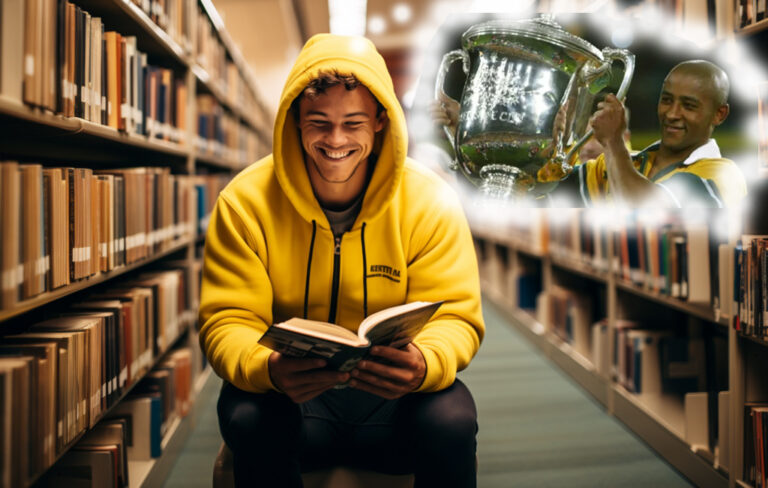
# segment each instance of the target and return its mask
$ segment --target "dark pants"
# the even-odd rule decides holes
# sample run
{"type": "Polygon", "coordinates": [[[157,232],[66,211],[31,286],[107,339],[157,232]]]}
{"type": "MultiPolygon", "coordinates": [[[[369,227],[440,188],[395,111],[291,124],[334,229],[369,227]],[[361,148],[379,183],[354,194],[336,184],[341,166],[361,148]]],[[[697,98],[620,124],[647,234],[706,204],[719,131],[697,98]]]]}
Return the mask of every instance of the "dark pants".
{"type": "Polygon", "coordinates": [[[331,390],[303,404],[295,404],[287,396],[274,392],[259,394],[247,393],[225,382],[218,403],[219,424],[223,438],[233,453],[235,482],[238,487],[302,487],[300,473],[331,467],[344,466],[391,474],[415,473],[415,488],[436,487],[476,487],[476,453],[477,413],[471,392],[457,379],[451,387],[436,393],[413,393],[396,400],[388,400],[353,389],[331,390]]]}

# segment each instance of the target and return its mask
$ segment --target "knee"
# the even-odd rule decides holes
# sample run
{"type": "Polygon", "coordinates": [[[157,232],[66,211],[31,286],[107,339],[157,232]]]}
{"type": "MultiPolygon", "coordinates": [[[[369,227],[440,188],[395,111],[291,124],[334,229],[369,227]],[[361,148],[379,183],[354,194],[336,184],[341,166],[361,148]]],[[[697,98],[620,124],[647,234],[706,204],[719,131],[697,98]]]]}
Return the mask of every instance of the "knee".
{"type": "Polygon", "coordinates": [[[431,444],[437,446],[444,446],[451,449],[461,446],[475,448],[475,437],[478,429],[476,408],[470,392],[463,384],[455,384],[450,389],[436,393],[433,398],[424,403],[418,414],[414,419],[415,427],[425,439],[431,439],[431,444]]]}
{"type": "Polygon", "coordinates": [[[259,439],[272,438],[271,449],[279,449],[279,444],[284,444],[288,447],[298,445],[301,434],[301,416],[300,411],[296,405],[284,396],[270,393],[266,394],[255,394],[239,391],[233,393],[222,390],[218,405],[219,426],[224,440],[233,452],[250,451],[264,445],[259,439]]]}
{"type": "Polygon", "coordinates": [[[440,410],[437,415],[424,417],[420,420],[421,428],[428,439],[436,440],[438,444],[448,445],[453,446],[470,444],[474,445],[475,437],[478,429],[476,412],[474,409],[458,407],[440,410]]]}

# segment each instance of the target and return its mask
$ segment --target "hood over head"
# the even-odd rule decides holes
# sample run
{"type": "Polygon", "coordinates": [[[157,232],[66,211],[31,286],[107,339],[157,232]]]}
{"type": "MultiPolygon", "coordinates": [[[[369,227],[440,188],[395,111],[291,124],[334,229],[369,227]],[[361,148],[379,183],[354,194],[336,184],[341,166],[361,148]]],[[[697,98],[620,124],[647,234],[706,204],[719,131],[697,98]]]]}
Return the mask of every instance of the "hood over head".
{"type": "Polygon", "coordinates": [[[371,157],[377,159],[372,177],[367,189],[358,222],[370,221],[386,209],[399,185],[407,153],[407,132],[404,114],[395,94],[392,81],[384,61],[371,41],[363,37],[326,34],[318,34],[309,39],[301,51],[288,77],[282,93],[274,127],[273,142],[273,156],[275,172],[280,185],[290,201],[302,217],[308,221],[316,220],[320,225],[327,225],[327,220],[314,195],[305,165],[303,150],[296,122],[291,111],[291,105],[309,83],[322,72],[354,75],[386,109],[389,123],[376,136],[371,157]]]}

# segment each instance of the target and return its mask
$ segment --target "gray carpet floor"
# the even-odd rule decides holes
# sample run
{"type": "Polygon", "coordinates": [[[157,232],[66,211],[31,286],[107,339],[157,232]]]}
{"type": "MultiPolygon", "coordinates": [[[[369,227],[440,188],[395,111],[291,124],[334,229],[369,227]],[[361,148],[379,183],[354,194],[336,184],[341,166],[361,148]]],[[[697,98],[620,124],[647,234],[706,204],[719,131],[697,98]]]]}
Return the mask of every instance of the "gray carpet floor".
{"type": "MultiPolygon", "coordinates": [[[[478,484],[479,488],[563,488],[638,488],[642,487],[669,488],[692,486],[688,481],[613,417],[544,357],[516,331],[487,299],[484,304],[487,334],[479,353],[467,370],[460,373],[460,377],[473,392],[479,411],[478,457],[479,463],[478,484]]],[[[169,488],[211,487],[213,463],[221,441],[216,418],[216,395],[219,388],[206,388],[207,394],[198,399],[202,408],[198,423],[164,486],[169,488]]]]}

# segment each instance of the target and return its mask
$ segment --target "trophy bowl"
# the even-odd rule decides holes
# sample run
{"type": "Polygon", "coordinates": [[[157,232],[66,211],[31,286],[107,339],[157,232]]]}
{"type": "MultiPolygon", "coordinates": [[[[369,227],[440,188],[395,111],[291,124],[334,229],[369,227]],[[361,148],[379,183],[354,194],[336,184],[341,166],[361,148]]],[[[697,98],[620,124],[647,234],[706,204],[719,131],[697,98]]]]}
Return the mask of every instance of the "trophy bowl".
{"type": "Polygon", "coordinates": [[[571,157],[592,134],[587,126],[597,96],[608,87],[612,78],[622,77],[617,97],[624,98],[634,71],[634,55],[625,50],[607,48],[600,50],[585,40],[566,31],[547,14],[537,18],[517,21],[494,20],[474,25],[464,32],[461,39],[462,48],[449,52],[444,56],[436,79],[435,98],[440,101],[453,100],[460,108],[456,127],[443,126],[454,151],[454,169],[459,170],[486,195],[501,199],[543,195],[549,192],[572,171],[571,157]],[[465,77],[461,100],[454,100],[444,92],[445,77],[452,66],[460,60],[465,77]],[[620,61],[616,68],[613,61],[620,61]]]}

